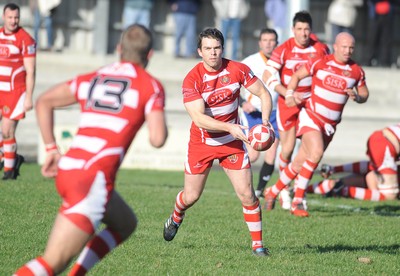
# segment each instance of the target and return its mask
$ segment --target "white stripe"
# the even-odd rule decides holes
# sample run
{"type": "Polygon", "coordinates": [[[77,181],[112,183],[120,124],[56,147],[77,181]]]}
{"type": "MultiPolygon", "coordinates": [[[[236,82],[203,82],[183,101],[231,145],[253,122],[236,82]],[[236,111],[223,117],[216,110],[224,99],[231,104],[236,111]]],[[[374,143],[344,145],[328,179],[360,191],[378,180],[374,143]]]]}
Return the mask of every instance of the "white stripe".
{"type": "Polygon", "coordinates": [[[116,247],[117,245],[117,243],[114,237],[110,232],[109,230],[103,230],[98,236],[102,238],[103,240],[107,245],[110,251],[116,247]]]}
{"type": "Polygon", "coordinates": [[[319,104],[320,103],[315,103],[315,112],[332,121],[337,121],[340,119],[342,112],[340,111],[336,111],[328,108],[323,105],[319,104]]]}
{"type": "Polygon", "coordinates": [[[315,84],[314,91],[315,95],[316,95],[321,98],[330,102],[338,104],[344,104],[347,102],[348,98],[347,94],[344,94],[334,93],[324,89],[316,85],[315,84]]]}
{"type": "Polygon", "coordinates": [[[96,230],[101,221],[104,216],[105,209],[105,205],[107,201],[107,193],[105,176],[102,171],[99,171],[96,176],[94,180],[86,197],[76,204],[69,208],[64,211],[64,214],[80,214],[87,217],[91,222],[94,230],[96,230]]]}
{"type": "Polygon", "coordinates": [[[371,201],[379,201],[380,199],[380,192],[376,190],[372,190],[371,193],[371,201]]]}
{"type": "Polygon", "coordinates": [[[35,259],[36,260],[33,260],[29,261],[26,265],[29,269],[30,270],[32,271],[34,275],[47,276],[49,275],[44,267],[35,259]]]}
{"type": "Polygon", "coordinates": [[[259,222],[246,222],[248,226],[249,231],[254,232],[263,230],[262,229],[262,225],[261,221],[259,222]]]}
{"type": "Polygon", "coordinates": [[[116,117],[117,116],[107,115],[97,114],[88,112],[84,112],[81,116],[81,120],[79,124],[80,128],[95,128],[106,129],[114,132],[117,133],[121,132],[128,123],[128,120],[116,117]]]}
{"type": "Polygon", "coordinates": [[[243,207],[243,213],[248,214],[256,214],[260,212],[260,208],[258,205],[258,207],[252,210],[248,209],[245,207],[243,207]]]}
{"type": "Polygon", "coordinates": [[[69,170],[78,169],[82,169],[84,166],[86,161],[82,159],[78,159],[69,157],[67,156],[63,156],[60,160],[58,164],[58,167],[63,170],[69,170]]]}
{"type": "Polygon", "coordinates": [[[87,162],[85,166],[84,165],[84,169],[86,169],[90,168],[91,165],[100,159],[107,156],[114,155],[119,155],[120,159],[120,163],[121,163],[124,156],[124,149],[121,147],[115,147],[113,148],[108,148],[100,152],[89,160],[87,162]]]}
{"type": "Polygon", "coordinates": [[[26,92],[24,92],[20,97],[11,115],[10,114],[10,119],[12,119],[16,118],[22,114],[24,113],[24,103],[26,95],[26,92]]]}
{"type": "Polygon", "coordinates": [[[3,76],[11,76],[12,71],[12,67],[6,66],[0,66],[0,75],[3,76]]]}
{"type": "Polygon", "coordinates": [[[225,144],[226,144],[235,140],[235,138],[230,134],[227,135],[215,138],[206,138],[205,140],[205,144],[212,146],[219,146],[225,144]]]}
{"type": "Polygon", "coordinates": [[[364,199],[365,197],[365,189],[357,189],[356,187],[355,191],[356,189],[355,198],[358,199],[364,199]]]}
{"type": "Polygon", "coordinates": [[[300,48],[296,46],[295,45],[292,49],[292,53],[302,53],[300,54],[315,53],[316,51],[316,49],[312,46],[310,46],[306,48],[300,48]]]}
{"type": "MultiPolygon", "coordinates": [[[[312,77],[307,77],[299,81],[298,86],[299,87],[311,87],[312,83],[312,77]]],[[[288,75],[284,75],[284,83],[287,84],[290,82],[291,78],[292,77],[288,75]]],[[[309,91],[305,92],[302,93],[308,93],[309,91]]]]}
{"type": "Polygon", "coordinates": [[[106,145],[107,141],[103,139],[97,137],[93,137],[82,135],[76,135],[71,145],[71,148],[78,148],[87,151],[91,153],[96,153],[98,152],[106,145]]]}
{"type": "Polygon", "coordinates": [[[399,125],[396,125],[388,127],[397,137],[400,141],[400,127],[399,125]]]}
{"type": "Polygon", "coordinates": [[[0,91],[4,91],[3,92],[7,91],[11,91],[11,87],[10,82],[4,82],[0,81],[0,91]]]}
{"type": "Polygon", "coordinates": [[[205,109],[205,114],[209,116],[215,117],[216,116],[230,114],[236,111],[238,107],[238,101],[235,101],[231,104],[218,107],[206,108],[205,109]]]}
{"type": "Polygon", "coordinates": [[[92,250],[86,247],[82,250],[82,251],[78,258],[76,263],[79,264],[87,270],[89,270],[90,269],[92,264],[95,263],[96,263],[100,260],[99,259],[96,253],[92,250]],[[93,262],[83,262],[88,259],[89,259],[93,262]]]}
{"type": "Polygon", "coordinates": [[[306,178],[300,175],[299,174],[296,182],[297,186],[297,187],[303,190],[305,190],[306,189],[308,185],[309,179],[306,178]]]}

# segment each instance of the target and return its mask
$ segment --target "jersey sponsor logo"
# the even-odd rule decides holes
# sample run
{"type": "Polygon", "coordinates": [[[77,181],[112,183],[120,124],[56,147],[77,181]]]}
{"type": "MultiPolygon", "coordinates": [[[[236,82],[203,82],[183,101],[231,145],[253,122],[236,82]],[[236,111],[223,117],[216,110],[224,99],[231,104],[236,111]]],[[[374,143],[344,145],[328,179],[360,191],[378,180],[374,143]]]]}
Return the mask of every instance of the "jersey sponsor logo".
{"type": "Polygon", "coordinates": [[[227,157],[227,159],[233,164],[237,162],[239,158],[236,154],[234,154],[227,157]]]}
{"type": "Polygon", "coordinates": [[[207,102],[210,106],[213,105],[226,101],[231,101],[233,97],[233,94],[231,90],[225,89],[221,89],[223,90],[216,91],[210,95],[207,99],[207,102]]]}
{"type": "Polygon", "coordinates": [[[229,76],[223,76],[220,80],[220,81],[222,85],[226,85],[230,83],[231,80],[229,76]]]}
{"type": "Polygon", "coordinates": [[[0,57],[9,57],[10,55],[10,53],[9,48],[4,46],[0,45],[0,57]]]}
{"type": "Polygon", "coordinates": [[[324,78],[323,83],[325,87],[330,88],[338,89],[344,91],[342,90],[346,89],[346,81],[341,78],[337,77],[333,75],[329,75],[324,78]]]}

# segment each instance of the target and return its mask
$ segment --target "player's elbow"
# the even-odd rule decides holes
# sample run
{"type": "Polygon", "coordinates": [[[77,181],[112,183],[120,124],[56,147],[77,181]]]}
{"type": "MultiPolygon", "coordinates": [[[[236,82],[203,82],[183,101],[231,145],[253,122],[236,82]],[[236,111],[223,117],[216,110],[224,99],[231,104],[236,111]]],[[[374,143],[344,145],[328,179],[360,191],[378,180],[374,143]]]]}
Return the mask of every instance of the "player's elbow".
{"type": "Polygon", "coordinates": [[[164,146],[168,137],[168,131],[166,127],[165,126],[164,130],[158,132],[153,134],[154,135],[150,135],[149,140],[151,145],[155,148],[160,148],[164,146]]]}

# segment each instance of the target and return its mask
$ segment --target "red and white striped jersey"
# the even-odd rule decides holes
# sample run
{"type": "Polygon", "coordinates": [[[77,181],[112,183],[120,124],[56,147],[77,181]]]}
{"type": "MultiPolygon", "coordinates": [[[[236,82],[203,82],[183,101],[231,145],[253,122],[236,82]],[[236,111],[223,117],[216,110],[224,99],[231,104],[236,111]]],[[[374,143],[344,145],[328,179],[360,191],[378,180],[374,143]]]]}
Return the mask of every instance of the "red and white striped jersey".
{"type": "MultiPolygon", "coordinates": [[[[239,62],[223,59],[221,69],[216,72],[210,72],[205,69],[202,62],[198,64],[188,73],[183,82],[183,99],[184,103],[200,99],[204,100],[205,106],[205,114],[217,120],[237,124],[239,123],[238,109],[239,105],[240,90],[241,86],[248,87],[258,80],[248,66],[239,62]]],[[[192,122],[191,131],[191,142],[197,142],[204,143],[208,145],[215,146],[226,144],[235,140],[231,134],[227,132],[210,132],[204,129],[199,128],[192,122]]]]}
{"type": "Polygon", "coordinates": [[[145,115],[154,110],[164,110],[165,100],[164,90],[161,84],[140,66],[126,62],[117,62],[101,68],[94,72],[78,76],[67,83],[72,93],[76,98],[81,108],[81,115],[78,130],[67,153],[61,159],[59,163],[59,169],[63,170],[82,169],[88,169],[94,164],[101,164],[102,158],[113,155],[117,156],[114,163],[103,164],[105,168],[113,169],[115,173],[133,139],[145,120],[145,115]]]}
{"type": "Polygon", "coordinates": [[[26,88],[25,77],[26,79],[26,71],[22,60],[27,57],[36,57],[36,42],[23,28],[19,27],[14,33],[9,34],[5,34],[4,28],[0,28],[0,92],[16,92],[20,93],[25,92],[26,88]]]}
{"type": "Polygon", "coordinates": [[[400,144],[400,123],[399,123],[388,127],[386,128],[393,133],[397,138],[400,144]]]}
{"type": "MultiPolygon", "coordinates": [[[[286,88],[292,76],[303,64],[307,63],[311,59],[320,58],[325,55],[329,54],[329,50],[327,46],[321,42],[310,39],[310,43],[308,47],[303,48],[297,45],[294,38],[290,38],[282,44],[275,48],[270,58],[267,63],[268,66],[271,66],[280,72],[281,82],[286,88]]],[[[301,80],[298,85],[297,92],[304,92],[304,98],[310,97],[311,85],[311,77],[306,78],[301,80]]]]}
{"type": "Polygon", "coordinates": [[[365,74],[361,67],[351,60],[346,64],[336,61],[333,54],[331,54],[315,61],[311,61],[306,64],[306,67],[312,77],[312,94],[306,105],[306,109],[312,110],[314,115],[316,114],[320,120],[333,126],[340,122],[342,113],[345,105],[348,99],[348,96],[345,90],[348,88],[361,87],[365,86],[365,74]]]}

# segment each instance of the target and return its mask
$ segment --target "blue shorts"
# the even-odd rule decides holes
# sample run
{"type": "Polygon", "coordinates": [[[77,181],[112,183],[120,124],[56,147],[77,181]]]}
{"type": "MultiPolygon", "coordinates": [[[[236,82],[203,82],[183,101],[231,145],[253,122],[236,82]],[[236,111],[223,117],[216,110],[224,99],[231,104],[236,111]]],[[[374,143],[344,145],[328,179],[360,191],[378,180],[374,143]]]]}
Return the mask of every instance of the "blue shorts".
{"type": "MultiPolygon", "coordinates": [[[[247,113],[243,111],[242,110],[240,115],[241,119],[241,122],[243,126],[247,126],[249,128],[245,131],[246,135],[248,134],[248,130],[252,127],[258,124],[262,124],[262,113],[258,111],[253,112],[251,113],[247,113]]],[[[280,138],[277,124],[276,115],[276,110],[273,110],[270,115],[270,116],[269,120],[272,125],[275,132],[275,138],[278,139],[280,138]]]]}

